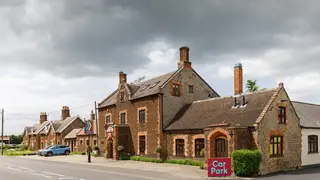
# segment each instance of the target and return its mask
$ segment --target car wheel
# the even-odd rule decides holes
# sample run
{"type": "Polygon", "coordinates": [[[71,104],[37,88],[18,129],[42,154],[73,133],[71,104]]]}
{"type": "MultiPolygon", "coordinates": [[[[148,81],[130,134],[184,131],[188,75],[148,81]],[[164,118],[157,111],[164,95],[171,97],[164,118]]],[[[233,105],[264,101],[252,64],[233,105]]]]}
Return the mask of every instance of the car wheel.
{"type": "Polygon", "coordinates": [[[48,156],[52,156],[54,154],[52,152],[48,152],[47,155],[48,156]]]}
{"type": "Polygon", "coordinates": [[[65,151],[65,153],[63,154],[68,155],[71,153],[68,151],[69,150],[65,151]]]}

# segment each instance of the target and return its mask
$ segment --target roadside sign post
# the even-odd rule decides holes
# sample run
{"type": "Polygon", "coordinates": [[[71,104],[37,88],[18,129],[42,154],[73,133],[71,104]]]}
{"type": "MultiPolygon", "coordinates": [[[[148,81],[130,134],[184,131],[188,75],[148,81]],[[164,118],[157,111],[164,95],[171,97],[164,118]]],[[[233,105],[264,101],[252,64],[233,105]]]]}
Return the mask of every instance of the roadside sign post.
{"type": "Polygon", "coordinates": [[[208,177],[222,177],[231,176],[232,174],[231,166],[232,168],[231,162],[231,158],[209,158],[208,161],[208,177]]]}
{"type": "Polygon", "coordinates": [[[91,142],[90,144],[90,136],[91,136],[93,132],[93,128],[92,123],[89,119],[88,121],[85,121],[85,135],[86,133],[89,137],[88,141],[89,139],[89,141],[87,149],[88,159],[88,163],[91,163],[91,154],[92,150],[90,146],[91,142]]]}

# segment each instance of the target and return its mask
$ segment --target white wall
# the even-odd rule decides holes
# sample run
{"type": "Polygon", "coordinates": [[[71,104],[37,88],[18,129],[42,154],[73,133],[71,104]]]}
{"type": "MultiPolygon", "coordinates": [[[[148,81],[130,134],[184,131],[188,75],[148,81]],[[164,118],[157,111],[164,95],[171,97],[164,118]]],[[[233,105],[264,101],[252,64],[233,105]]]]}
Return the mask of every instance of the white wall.
{"type": "MultiPolygon", "coordinates": [[[[302,128],[302,156],[301,154],[302,162],[302,166],[308,165],[319,164],[320,164],[320,153],[318,153],[308,154],[308,135],[318,135],[318,146],[320,145],[319,141],[320,139],[320,129],[308,129],[302,128]]],[[[318,147],[318,151],[319,149],[320,151],[320,147],[318,147]]]]}

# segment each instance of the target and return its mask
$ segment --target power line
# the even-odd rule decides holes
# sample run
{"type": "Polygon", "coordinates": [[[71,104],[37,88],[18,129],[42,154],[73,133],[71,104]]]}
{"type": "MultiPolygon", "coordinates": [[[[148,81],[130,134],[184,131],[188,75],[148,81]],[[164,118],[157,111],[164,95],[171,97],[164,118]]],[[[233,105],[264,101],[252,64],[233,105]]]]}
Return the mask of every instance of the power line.
{"type": "MultiPolygon", "coordinates": [[[[10,116],[27,116],[31,115],[29,116],[35,115],[39,115],[39,112],[35,113],[11,113],[7,111],[5,112],[8,112],[9,117],[10,116]]],[[[89,103],[91,104],[87,104],[75,107],[69,108],[71,110],[80,108],[85,107],[90,105],[94,105],[94,103],[89,103]]],[[[50,114],[55,112],[59,112],[62,110],[55,110],[53,111],[47,112],[47,114],[50,114]]]]}

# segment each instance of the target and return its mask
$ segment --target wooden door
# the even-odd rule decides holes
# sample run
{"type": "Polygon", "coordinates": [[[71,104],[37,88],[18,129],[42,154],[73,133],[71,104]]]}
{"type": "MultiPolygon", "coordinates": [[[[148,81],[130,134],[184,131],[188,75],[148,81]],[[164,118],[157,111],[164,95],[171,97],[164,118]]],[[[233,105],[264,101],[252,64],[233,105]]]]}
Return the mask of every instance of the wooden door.
{"type": "Polygon", "coordinates": [[[228,149],[227,140],[225,139],[219,138],[215,140],[215,147],[216,157],[228,157],[228,149]]]}

